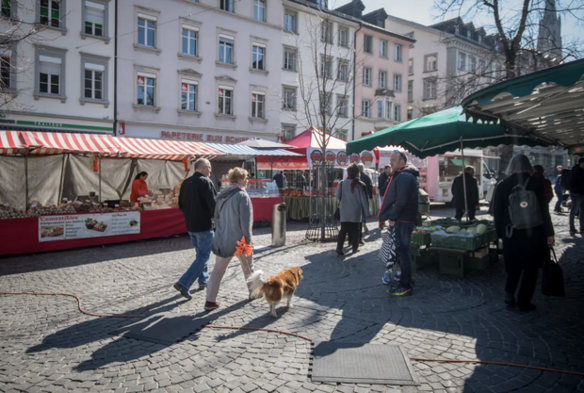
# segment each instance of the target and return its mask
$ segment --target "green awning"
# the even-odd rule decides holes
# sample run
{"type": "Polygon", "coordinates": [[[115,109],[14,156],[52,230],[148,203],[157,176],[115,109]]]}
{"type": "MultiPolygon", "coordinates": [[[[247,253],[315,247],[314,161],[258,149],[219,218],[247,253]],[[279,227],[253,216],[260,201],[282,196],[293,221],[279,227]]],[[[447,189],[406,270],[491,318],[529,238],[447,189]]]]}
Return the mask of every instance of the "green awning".
{"type": "Polygon", "coordinates": [[[488,123],[480,121],[467,121],[465,115],[462,114],[462,107],[455,107],[390,127],[350,142],[347,145],[347,153],[360,152],[364,150],[371,150],[376,147],[381,147],[391,145],[401,146],[420,158],[440,154],[460,148],[460,143],[463,142],[464,148],[482,148],[504,144],[538,146],[549,146],[546,142],[517,131],[516,129],[493,123],[488,123]]]}
{"type": "Polygon", "coordinates": [[[565,147],[584,145],[584,60],[578,60],[522,76],[493,85],[472,94],[463,100],[462,105],[466,114],[474,119],[491,120],[496,120],[542,139],[546,140],[552,144],[565,147]]]}
{"type": "Polygon", "coordinates": [[[462,160],[460,159],[450,159],[450,161],[453,165],[458,166],[462,166],[462,160]]]}

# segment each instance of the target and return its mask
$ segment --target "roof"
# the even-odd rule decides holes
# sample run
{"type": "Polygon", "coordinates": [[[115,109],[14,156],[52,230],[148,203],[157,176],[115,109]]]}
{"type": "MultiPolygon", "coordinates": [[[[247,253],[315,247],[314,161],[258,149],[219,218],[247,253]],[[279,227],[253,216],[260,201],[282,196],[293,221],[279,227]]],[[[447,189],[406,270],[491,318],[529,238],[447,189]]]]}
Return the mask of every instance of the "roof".
{"type": "MultiPolygon", "coordinates": [[[[320,148],[319,141],[322,140],[322,131],[315,128],[310,129],[310,128],[286,142],[287,144],[295,146],[297,147],[289,150],[300,153],[305,154],[307,148],[320,148]]],[[[345,150],[347,142],[333,136],[326,134],[329,139],[327,146],[327,149],[340,150],[345,150]]]]}
{"type": "Polygon", "coordinates": [[[495,119],[516,127],[539,138],[547,140],[556,145],[564,147],[570,147],[584,144],[584,60],[578,60],[522,76],[493,85],[472,94],[463,100],[462,105],[467,115],[476,119],[491,120],[495,119]]]}
{"type": "Polygon", "coordinates": [[[45,132],[27,131],[4,131],[5,135],[11,133],[14,142],[14,133],[18,133],[18,138],[21,143],[21,148],[26,148],[30,154],[37,155],[44,155],[68,153],[87,153],[110,154],[117,154],[118,149],[111,135],[76,133],[45,132]]]}
{"type": "Polygon", "coordinates": [[[0,131],[0,155],[8,155],[17,154],[19,149],[26,149],[26,145],[23,140],[19,137],[20,131],[0,131]]]}
{"type": "Polygon", "coordinates": [[[254,157],[257,156],[279,156],[296,157],[301,156],[300,154],[285,150],[281,149],[257,149],[249,146],[236,144],[227,144],[207,143],[206,145],[211,147],[227,155],[244,156],[254,157]]]}
{"type": "Polygon", "coordinates": [[[115,139],[115,142],[118,146],[120,151],[125,154],[125,157],[151,159],[173,160],[179,161],[186,157],[194,156],[201,157],[211,157],[224,155],[225,154],[211,147],[207,144],[198,142],[179,141],[156,139],[130,138],[120,137],[115,139]]]}
{"type": "Polygon", "coordinates": [[[366,28],[372,29],[388,35],[408,41],[414,43],[416,42],[416,39],[408,37],[408,36],[388,30],[389,29],[382,28],[376,25],[363,21],[360,23],[366,28]]]}

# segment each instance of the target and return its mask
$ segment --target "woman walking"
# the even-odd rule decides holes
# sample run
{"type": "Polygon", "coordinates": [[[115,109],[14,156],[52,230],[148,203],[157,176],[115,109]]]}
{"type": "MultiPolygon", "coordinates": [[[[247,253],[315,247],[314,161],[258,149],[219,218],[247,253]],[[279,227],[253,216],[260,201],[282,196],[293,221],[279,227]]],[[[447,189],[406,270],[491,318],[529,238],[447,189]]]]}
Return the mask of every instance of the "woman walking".
{"type": "MultiPolygon", "coordinates": [[[[216,262],[207,287],[205,310],[210,311],[219,307],[220,303],[216,301],[222,279],[228,266],[236,251],[237,242],[244,238],[247,244],[252,245],[252,234],[253,212],[251,201],[246,189],[248,181],[248,172],[241,168],[232,168],[228,174],[230,185],[219,193],[216,204],[214,219],[216,227],[212,250],[216,257],[216,262]]],[[[253,255],[248,256],[243,253],[238,258],[240,262],[246,282],[254,270],[253,265],[253,255]]]]}
{"type": "Polygon", "coordinates": [[[344,255],[343,249],[343,244],[347,234],[349,234],[349,238],[352,243],[353,253],[358,252],[360,236],[359,230],[362,219],[368,210],[368,205],[367,196],[365,190],[365,184],[359,180],[359,168],[354,163],[347,168],[348,177],[339,184],[336,193],[336,198],[340,200],[340,214],[341,228],[339,232],[337,247],[336,251],[339,256],[344,255]]]}
{"type": "MultiPolygon", "coordinates": [[[[526,155],[519,154],[512,159],[507,170],[509,177],[500,182],[497,186],[493,204],[495,221],[498,237],[503,239],[503,253],[507,274],[505,302],[512,307],[517,306],[520,311],[532,311],[537,308],[531,301],[536,285],[538,270],[549,256],[549,247],[554,245],[554,231],[549,212],[548,204],[545,196],[543,183],[537,179],[531,177],[534,170],[526,155]],[[543,221],[541,225],[526,229],[514,229],[509,214],[509,196],[514,192],[513,188],[519,185],[525,187],[525,190],[535,193],[543,221]],[[515,294],[521,278],[521,283],[516,302],[515,294]]],[[[529,208],[527,202],[521,202],[521,208],[529,208]]]]}

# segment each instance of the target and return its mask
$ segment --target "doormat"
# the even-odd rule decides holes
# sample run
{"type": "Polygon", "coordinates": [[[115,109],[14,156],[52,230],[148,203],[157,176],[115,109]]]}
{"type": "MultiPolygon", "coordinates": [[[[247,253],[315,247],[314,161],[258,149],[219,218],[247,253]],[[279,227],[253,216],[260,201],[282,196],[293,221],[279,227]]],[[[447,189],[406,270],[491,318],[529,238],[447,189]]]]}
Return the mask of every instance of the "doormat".
{"type": "Polygon", "coordinates": [[[410,362],[405,349],[397,345],[359,344],[332,342],[320,342],[313,348],[311,380],[315,382],[350,383],[400,385],[419,385],[419,381],[410,362]]]}
{"type": "Polygon", "coordinates": [[[124,334],[124,337],[137,339],[164,345],[171,345],[180,341],[200,330],[206,325],[211,323],[208,317],[201,317],[197,318],[192,315],[182,315],[163,313],[154,315],[149,318],[113,331],[109,334],[117,335],[124,334]]]}

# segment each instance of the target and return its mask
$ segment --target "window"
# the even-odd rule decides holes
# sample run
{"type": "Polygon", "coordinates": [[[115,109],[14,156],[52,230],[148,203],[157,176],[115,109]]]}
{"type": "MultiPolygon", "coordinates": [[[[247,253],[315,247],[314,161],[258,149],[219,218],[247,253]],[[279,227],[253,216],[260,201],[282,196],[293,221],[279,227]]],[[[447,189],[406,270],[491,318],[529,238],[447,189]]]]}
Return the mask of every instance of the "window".
{"type": "Polygon", "coordinates": [[[378,88],[382,89],[386,89],[387,87],[387,72],[385,71],[379,71],[378,82],[378,88]]]}
{"type": "Polygon", "coordinates": [[[323,78],[327,79],[331,79],[332,77],[332,59],[328,57],[324,56],[321,56],[321,65],[320,76],[323,78]]]}
{"type": "Polygon", "coordinates": [[[339,45],[345,47],[349,47],[349,29],[345,28],[339,28],[339,45]]]}
{"type": "Polygon", "coordinates": [[[138,45],[153,48],[155,48],[156,42],[155,43],[156,27],[156,18],[141,14],[138,14],[138,45]]]}
{"type": "Polygon", "coordinates": [[[154,107],[155,105],[156,76],[151,74],[143,74],[139,73],[137,79],[137,105],[150,106],[154,107]]]}
{"type": "Polygon", "coordinates": [[[332,102],[333,98],[331,93],[320,93],[320,105],[321,113],[324,113],[322,112],[323,110],[325,114],[330,115],[332,114],[332,102]]]}
{"type": "Polygon", "coordinates": [[[233,58],[234,38],[225,36],[219,36],[219,63],[233,64],[233,58]]]}
{"type": "Polygon", "coordinates": [[[383,101],[378,101],[377,104],[377,117],[379,118],[383,118],[384,116],[384,105],[383,101]]]}
{"type": "Polygon", "coordinates": [[[407,110],[407,119],[408,121],[413,119],[413,108],[412,110],[411,108],[407,110]]]}
{"type": "Polygon", "coordinates": [[[183,26],[182,31],[182,54],[189,56],[198,56],[198,30],[191,27],[183,26]]]}
{"type": "Polygon", "coordinates": [[[476,70],[476,60],[474,57],[470,57],[469,55],[468,60],[468,72],[470,73],[474,73],[476,70]]]}
{"type": "Polygon", "coordinates": [[[464,53],[458,52],[458,59],[457,66],[458,70],[464,71],[466,67],[466,56],[464,53]]]}
{"type": "Polygon", "coordinates": [[[408,82],[408,86],[407,95],[408,102],[413,102],[413,80],[409,80],[408,82]]]}
{"type": "Polygon", "coordinates": [[[197,102],[198,88],[198,84],[192,81],[182,80],[181,85],[181,110],[194,112],[197,111],[197,102]]]}
{"type": "Polygon", "coordinates": [[[388,56],[388,42],[384,40],[380,40],[379,43],[379,56],[383,58],[387,58],[388,56]]]}
{"type": "Polygon", "coordinates": [[[254,118],[263,119],[264,117],[265,94],[256,92],[253,92],[252,95],[251,102],[252,100],[251,113],[251,117],[254,118]]]}
{"type": "Polygon", "coordinates": [[[254,44],[252,47],[252,69],[257,70],[265,70],[265,54],[266,50],[265,46],[254,44]]]}
{"type": "Polygon", "coordinates": [[[61,73],[62,59],[58,58],[40,55],[39,58],[39,93],[61,96],[61,73]]]}
{"type": "Polygon", "coordinates": [[[254,0],[253,11],[253,15],[255,20],[261,21],[264,22],[266,21],[266,1],[264,0],[254,0]]]}
{"type": "Polygon", "coordinates": [[[328,0],[317,0],[317,3],[318,7],[326,9],[328,8],[328,0]]]}
{"type": "Polygon", "coordinates": [[[394,47],[394,61],[401,62],[403,61],[403,46],[399,44],[395,44],[394,47]]]}
{"type": "Polygon", "coordinates": [[[436,71],[437,69],[437,56],[435,55],[429,55],[425,56],[425,71],[427,72],[436,71]]]}
{"type": "Polygon", "coordinates": [[[368,67],[364,67],[363,70],[363,80],[362,82],[363,86],[371,86],[372,74],[372,69],[368,67]]]}
{"type": "Polygon", "coordinates": [[[105,15],[105,5],[93,2],[87,1],[85,2],[84,25],[84,30],[85,34],[94,36],[99,37],[104,37],[105,33],[104,29],[105,15]]]}
{"type": "Polygon", "coordinates": [[[393,90],[397,92],[401,92],[402,90],[402,75],[400,74],[394,74],[393,79],[393,90]]]}
{"type": "Polygon", "coordinates": [[[333,24],[330,22],[325,21],[321,22],[321,41],[326,42],[332,44],[333,42],[333,24]]]}
{"type": "Polygon", "coordinates": [[[365,53],[373,54],[373,36],[368,35],[364,35],[364,44],[363,49],[365,53]]]}
{"type": "Polygon", "coordinates": [[[339,59],[338,66],[338,79],[341,81],[348,81],[349,77],[349,67],[348,62],[340,60],[339,59]]]}
{"type": "Polygon", "coordinates": [[[88,99],[99,100],[103,100],[104,98],[103,92],[104,86],[103,87],[105,67],[102,65],[89,63],[85,63],[84,78],[84,98],[88,99]]]}
{"type": "Polygon", "coordinates": [[[295,33],[296,31],[296,20],[297,16],[296,13],[286,10],[284,18],[284,30],[288,32],[292,32],[295,33]]]}
{"type": "Polygon", "coordinates": [[[386,119],[392,119],[392,102],[388,100],[386,100],[385,105],[385,109],[386,113],[385,115],[386,119]]]}
{"type": "Polygon", "coordinates": [[[338,138],[345,141],[347,140],[347,130],[342,129],[338,129],[336,133],[338,138]]]}
{"type": "Polygon", "coordinates": [[[12,16],[11,13],[11,0],[1,0],[0,5],[0,14],[5,17],[9,18],[12,16]]]}
{"type": "Polygon", "coordinates": [[[484,60],[479,60],[479,69],[480,75],[484,75],[486,71],[486,65],[484,60]]]}
{"type": "Polygon", "coordinates": [[[296,88],[284,87],[283,90],[283,96],[282,109],[289,110],[296,110],[296,88]]]}
{"type": "Polygon", "coordinates": [[[58,28],[64,27],[61,18],[62,11],[61,7],[61,0],[40,0],[40,8],[39,12],[40,18],[40,24],[58,28]]]}
{"type": "Polygon", "coordinates": [[[337,115],[340,117],[348,117],[348,99],[346,96],[338,95],[337,98],[337,115]]]}
{"type": "Polygon", "coordinates": [[[362,100],[361,106],[362,108],[361,116],[364,118],[371,118],[371,102],[368,100],[362,100]]]}
{"type": "Polygon", "coordinates": [[[408,61],[408,75],[413,75],[414,73],[414,59],[412,58],[411,57],[408,61]]]}
{"type": "Polygon", "coordinates": [[[425,79],[424,82],[424,99],[435,99],[436,97],[437,83],[435,79],[425,79]]]}
{"type": "Polygon", "coordinates": [[[401,105],[396,104],[395,106],[394,104],[394,117],[393,117],[395,122],[401,122],[401,105]]]}
{"type": "Polygon", "coordinates": [[[220,9],[226,11],[230,12],[234,12],[234,0],[220,0],[220,9]]]}
{"type": "Polygon", "coordinates": [[[12,87],[11,84],[11,61],[10,57],[6,56],[2,56],[1,58],[0,56],[0,67],[1,81],[2,85],[1,87],[2,89],[6,89],[12,87]]]}
{"type": "Polygon", "coordinates": [[[284,141],[286,141],[295,137],[295,127],[290,125],[282,125],[282,132],[284,139],[284,141]]]}
{"type": "Polygon", "coordinates": [[[218,114],[223,115],[233,115],[233,109],[232,105],[233,95],[233,90],[229,88],[218,88],[218,114]]]}
{"type": "Polygon", "coordinates": [[[284,61],[283,68],[286,70],[292,71],[296,71],[296,50],[292,48],[285,47],[284,50],[284,61]]]}

